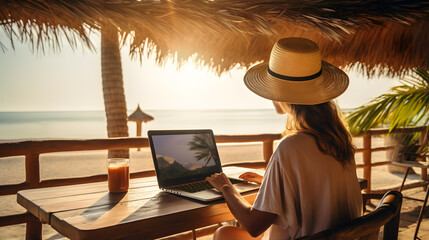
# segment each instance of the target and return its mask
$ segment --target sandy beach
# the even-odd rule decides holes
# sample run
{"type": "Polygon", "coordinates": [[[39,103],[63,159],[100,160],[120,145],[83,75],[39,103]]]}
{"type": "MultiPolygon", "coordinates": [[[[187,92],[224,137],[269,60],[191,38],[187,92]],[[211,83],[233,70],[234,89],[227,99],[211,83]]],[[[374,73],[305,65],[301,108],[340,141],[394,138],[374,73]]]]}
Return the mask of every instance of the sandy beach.
{"type": "MultiPolygon", "coordinates": [[[[106,163],[107,155],[107,151],[83,151],[79,152],[68,152],[44,154],[40,156],[41,179],[47,179],[71,177],[87,176],[107,173],[106,163]]],[[[262,143],[249,143],[247,144],[218,144],[219,154],[223,164],[245,162],[254,162],[263,161],[262,143]]],[[[25,180],[24,157],[10,157],[0,159],[0,184],[11,184],[21,182],[25,180]]],[[[381,166],[372,168],[372,189],[378,189],[400,185],[402,178],[402,174],[393,174],[387,171],[387,166],[381,166]]],[[[153,169],[153,164],[151,154],[149,148],[144,148],[139,151],[136,149],[130,149],[130,166],[131,172],[143,171],[153,169]]],[[[0,215],[6,215],[24,212],[24,209],[16,203],[16,195],[4,196],[0,198],[0,215]]],[[[1,228],[0,234],[0,239],[23,239],[25,232],[25,224],[1,228]]],[[[43,228],[44,239],[54,239],[58,236],[55,231],[45,224],[43,228]]],[[[386,157],[386,152],[377,152],[373,154],[373,162],[381,161],[385,161],[386,157]]],[[[373,137],[373,147],[384,145],[384,140],[380,137],[373,137]]],[[[362,154],[356,153],[356,164],[362,164],[362,154]]],[[[361,147],[362,143],[360,138],[355,138],[355,146],[361,147]]],[[[358,169],[358,176],[362,178],[363,174],[362,169],[358,169]]],[[[419,175],[413,175],[409,178],[418,179],[419,175]]]]}

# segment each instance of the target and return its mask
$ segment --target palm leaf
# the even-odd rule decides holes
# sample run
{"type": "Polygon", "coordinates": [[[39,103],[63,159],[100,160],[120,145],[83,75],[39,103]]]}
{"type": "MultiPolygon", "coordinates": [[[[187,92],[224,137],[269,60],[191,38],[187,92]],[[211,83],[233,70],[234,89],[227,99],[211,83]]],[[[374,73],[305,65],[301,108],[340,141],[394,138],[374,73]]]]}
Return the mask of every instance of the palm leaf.
{"type": "Polygon", "coordinates": [[[367,104],[358,108],[350,114],[347,118],[351,132],[355,134],[368,130],[369,128],[378,127],[384,124],[390,124],[389,130],[391,131],[397,127],[410,126],[414,126],[418,124],[428,125],[429,119],[429,74],[428,70],[416,69],[415,72],[416,75],[409,78],[401,80],[402,85],[391,88],[387,94],[384,94],[376,98],[367,104]]]}
{"type": "Polygon", "coordinates": [[[214,144],[210,136],[208,135],[194,135],[193,140],[188,143],[190,147],[189,149],[193,151],[195,151],[195,156],[197,160],[198,161],[203,160],[205,163],[204,167],[205,166],[209,163],[211,159],[216,160],[212,158],[215,156],[214,151],[216,151],[215,145],[214,144]]]}

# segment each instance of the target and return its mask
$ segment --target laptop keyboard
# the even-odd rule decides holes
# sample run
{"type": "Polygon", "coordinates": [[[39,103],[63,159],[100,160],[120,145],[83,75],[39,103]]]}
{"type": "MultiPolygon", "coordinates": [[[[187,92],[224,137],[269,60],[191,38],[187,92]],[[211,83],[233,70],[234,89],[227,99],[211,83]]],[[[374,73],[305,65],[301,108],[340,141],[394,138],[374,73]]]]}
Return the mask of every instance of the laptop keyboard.
{"type": "MultiPolygon", "coordinates": [[[[193,193],[209,189],[212,189],[213,187],[210,183],[202,181],[201,182],[197,182],[191,183],[186,184],[168,188],[172,190],[178,190],[193,193]]],[[[232,179],[230,178],[231,183],[234,184],[244,182],[244,181],[237,179],[232,179]]]]}

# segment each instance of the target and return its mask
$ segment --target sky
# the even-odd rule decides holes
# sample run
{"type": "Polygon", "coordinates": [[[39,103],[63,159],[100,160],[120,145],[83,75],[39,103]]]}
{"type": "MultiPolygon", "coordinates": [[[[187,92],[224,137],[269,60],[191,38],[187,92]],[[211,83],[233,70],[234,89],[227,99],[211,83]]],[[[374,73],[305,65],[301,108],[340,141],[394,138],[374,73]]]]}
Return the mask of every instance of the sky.
{"type": "MultiPolygon", "coordinates": [[[[101,61],[99,47],[100,40],[97,36],[93,37],[94,44],[97,48],[96,53],[80,47],[73,51],[65,40],[60,51],[56,52],[48,48],[43,55],[39,50],[33,53],[28,44],[22,44],[15,40],[15,49],[11,48],[10,41],[0,29],[0,42],[8,48],[5,52],[0,51],[0,111],[4,112],[27,111],[79,111],[104,110],[101,80],[101,61]]],[[[272,108],[271,102],[252,93],[244,86],[243,79],[245,69],[236,68],[219,76],[206,69],[198,69],[191,63],[184,65],[178,70],[174,64],[169,63],[162,67],[156,65],[152,59],[144,59],[142,63],[137,60],[132,60],[128,54],[128,49],[125,45],[121,51],[124,85],[127,107],[129,111],[135,110],[138,103],[143,110],[194,109],[261,109],[272,108]]],[[[341,108],[354,108],[366,103],[373,98],[387,92],[392,87],[398,84],[398,80],[385,78],[376,78],[368,79],[364,76],[354,71],[346,71],[350,78],[350,84],[348,90],[337,99],[341,108]]]]}

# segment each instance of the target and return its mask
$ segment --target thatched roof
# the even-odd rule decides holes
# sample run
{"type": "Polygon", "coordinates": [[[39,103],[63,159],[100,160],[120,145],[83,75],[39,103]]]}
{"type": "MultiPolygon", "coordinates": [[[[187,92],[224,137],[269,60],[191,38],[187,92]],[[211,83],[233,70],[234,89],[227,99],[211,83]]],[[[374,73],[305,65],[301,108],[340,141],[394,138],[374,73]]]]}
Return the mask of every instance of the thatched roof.
{"type": "Polygon", "coordinates": [[[146,113],[145,113],[141,110],[139,104],[137,108],[129,117],[128,115],[128,120],[130,121],[143,122],[147,122],[155,119],[150,115],[146,113]]]}
{"type": "Polygon", "coordinates": [[[89,38],[89,31],[99,31],[101,27],[116,27],[125,43],[128,38],[131,42],[131,56],[143,57],[153,53],[160,64],[171,57],[180,64],[193,55],[198,63],[220,73],[238,65],[247,67],[258,61],[266,60],[273,44],[279,37],[296,36],[304,36],[312,39],[320,45],[324,57],[327,61],[340,66],[348,66],[355,64],[369,71],[385,66],[388,73],[398,75],[413,67],[427,67],[429,63],[429,50],[426,46],[429,41],[429,34],[425,27],[429,20],[429,3],[425,1],[406,1],[392,0],[388,1],[314,0],[285,0],[281,1],[255,0],[141,0],[116,0],[112,1],[98,0],[44,0],[12,1],[0,0],[0,23],[11,40],[16,40],[30,43],[33,48],[42,50],[47,47],[56,48],[61,45],[57,37],[64,33],[72,46],[76,47],[80,41],[90,48],[94,45],[89,38]]]}

